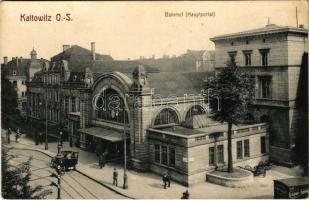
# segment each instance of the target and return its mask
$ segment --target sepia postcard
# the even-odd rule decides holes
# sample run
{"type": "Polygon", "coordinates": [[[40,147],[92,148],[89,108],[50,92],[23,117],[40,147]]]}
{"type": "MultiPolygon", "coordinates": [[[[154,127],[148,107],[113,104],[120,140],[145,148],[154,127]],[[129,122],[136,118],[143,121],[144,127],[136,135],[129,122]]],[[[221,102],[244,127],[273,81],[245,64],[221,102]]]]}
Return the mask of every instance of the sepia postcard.
{"type": "Polygon", "coordinates": [[[1,194],[3,199],[211,199],[281,199],[308,198],[309,187],[308,102],[308,2],[300,0],[288,1],[6,1],[0,2],[1,117],[1,194]]]}

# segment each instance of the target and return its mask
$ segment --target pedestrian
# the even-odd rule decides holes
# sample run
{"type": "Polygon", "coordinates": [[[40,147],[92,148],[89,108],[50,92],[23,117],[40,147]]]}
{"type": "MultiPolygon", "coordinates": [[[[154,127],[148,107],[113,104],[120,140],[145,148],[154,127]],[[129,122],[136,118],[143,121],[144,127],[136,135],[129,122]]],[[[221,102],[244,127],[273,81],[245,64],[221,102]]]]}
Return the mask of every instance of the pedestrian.
{"type": "Polygon", "coordinates": [[[19,127],[16,132],[16,137],[15,135],[16,139],[16,143],[20,142],[19,141],[20,133],[19,127]]]}
{"type": "Polygon", "coordinates": [[[166,189],[167,183],[167,176],[165,173],[162,178],[163,182],[164,189],[166,189]]]}
{"type": "Polygon", "coordinates": [[[106,151],[103,153],[102,162],[103,168],[105,166],[107,157],[107,152],[106,151]]]}
{"type": "Polygon", "coordinates": [[[39,144],[43,144],[43,135],[41,131],[39,134],[39,144]]]}
{"type": "Polygon", "coordinates": [[[118,185],[118,173],[116,169],[117,168],[114,168],[113,177],[113,185],[119,186],[118,185]]]}
{"type": "Polygon", "coordinates": [[[171,179],[170,171],[167,175],[167,186],[170,187],[171,179]]]}
{"type": "Polygon", "coordinates": [[[39,145],[39,135],[36,131],[35,134],[35,145],[39,145]]]}
{"type": "Polygon", "coordinates": [[[183,191],[183,194],[181,198],[182,199],[189,199],[189,195],[190,195],[187,189],[184,193],[183,191]]]}
{"type": "Polygon", "coordinates": [[[99,166],[101,170],[103,166],[103,154],[100,154],[99,157],[99,166]]]}
{"type": "Polygon", "coordinates": [[[10,143],[10,136],[12,132],[10,127],[7,132],[7,141],[9,145],[10,143]]]}

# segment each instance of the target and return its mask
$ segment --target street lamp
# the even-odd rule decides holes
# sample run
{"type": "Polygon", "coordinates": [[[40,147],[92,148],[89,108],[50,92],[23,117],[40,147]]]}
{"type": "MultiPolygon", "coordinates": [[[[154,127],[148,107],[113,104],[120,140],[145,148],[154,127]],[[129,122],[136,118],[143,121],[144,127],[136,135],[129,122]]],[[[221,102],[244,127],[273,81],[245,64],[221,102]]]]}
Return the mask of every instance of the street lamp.
{"type": "MultiPolygon", "coordinates": [[[[47,100],[45,97],[45,150],[48,150],[48,133],[47,135],[48,129],[47,114],[47,100]]],[[[43,103],[41,102],[39,102],[40,107],[41,107],[43,103]]]]}
{"type": "Polygon", "coordinates": [[[61,130],[59,133],[59,135],[60,135],[58,143],[58,155],[60,155],[60,151],[62,147],[62,134],[63,134],[61,130]]]}
{"type": "Polygon", "coordinates": [[[125,122],[126,114],[125,116],[126,111],[126,107],[127,101],[126,103],[126,98],[128,95],[129,94],[125,94],[123,100],[124,98],[123,113],[123,127],[124,133],[123,131],[124,143],[124,178],[123,189],[127,189],[128,187],[128,180],[127,174],[126,172],[127,168],[126,164],[127,166],[126,153],[126,135],[125,126],[125,122]]]}

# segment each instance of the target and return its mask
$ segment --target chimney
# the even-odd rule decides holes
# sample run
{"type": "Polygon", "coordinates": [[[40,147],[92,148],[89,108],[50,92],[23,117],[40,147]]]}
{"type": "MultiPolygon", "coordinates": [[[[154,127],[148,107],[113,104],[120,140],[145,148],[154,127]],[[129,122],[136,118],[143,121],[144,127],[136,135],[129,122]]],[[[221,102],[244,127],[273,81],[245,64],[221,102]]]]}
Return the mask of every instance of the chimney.
{"type": "Polygon", "coordinates": [[[91,42],[91,47],[92,59],[95,60],[96,60],[95,46],[95,42],[91,42]]]}
{"type": "Polygon", "coordinates": [[[4,65],[7,65],[8,61],[8,57],[6,56],[5,55],[3,59],[4,61],[4,65]]]}
{"type": "Polygon", "coordinates": [[[70,45],[63,45],[63,51],[65,51],[70,48],[70,45]]]}
{"type": "Polygon", "coordinates": [[[305,25],[301,24],[300,23],[299,28],[304,28],[304,26],[305,25]]]}
{"type": "Polygon", "coordinates": [[[23,59],[23,57],[20,57],[20,63],[22,63],[23,59]]]}

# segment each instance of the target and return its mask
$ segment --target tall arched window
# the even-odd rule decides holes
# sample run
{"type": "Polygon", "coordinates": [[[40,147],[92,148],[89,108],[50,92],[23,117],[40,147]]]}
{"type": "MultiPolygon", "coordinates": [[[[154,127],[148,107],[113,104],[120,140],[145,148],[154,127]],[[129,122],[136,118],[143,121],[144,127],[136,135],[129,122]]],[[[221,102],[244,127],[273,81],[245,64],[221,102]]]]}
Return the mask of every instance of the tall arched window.
{"type": "Polygon", "coordinates": [[[173,124],[173,123],[178,124],[179,122],[179,120],[177,114],[174,110],[167,108],[163,109],[156,117],[155,120],[154,125],[173,124]]]}
{"type": "Polygon", "coordinates": [[[191,107],[188,111],[186,115],[186,119],[185,117],[186,120],[190,118],[195,115],[205,114],[206,113],[202,106],[198,105],[195,105],[191,107]]]}
{"type": "Polygon", "coordinates": [[[128,112],[124,110],[124,104],[123,97],[118,94],[115,90],[111,89],[108,89],[103,91],[100,95],[96,97],[95,105],[96,115],[97,118],[100,119],[117,122],[120,123],[124,123],[124,117],[125,119],[125,123],[128,124],[128,112]]]}

